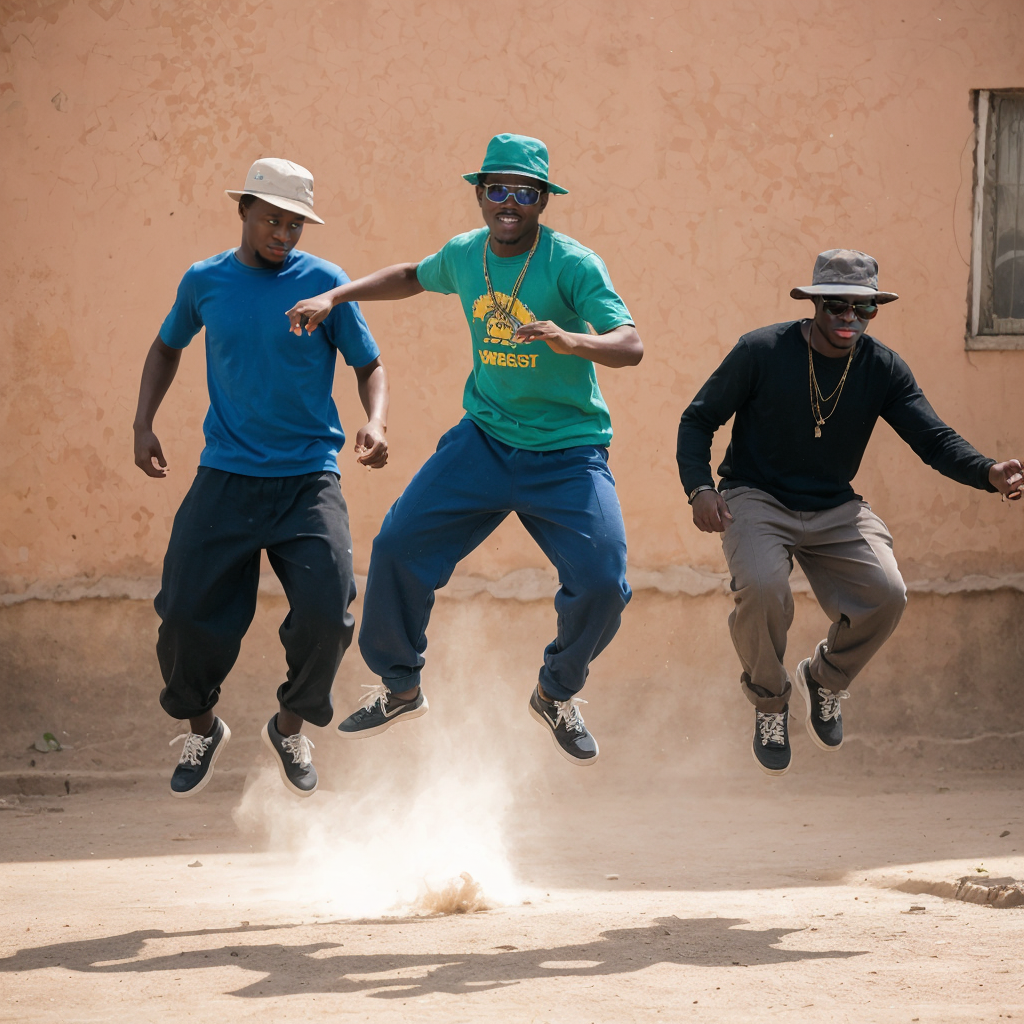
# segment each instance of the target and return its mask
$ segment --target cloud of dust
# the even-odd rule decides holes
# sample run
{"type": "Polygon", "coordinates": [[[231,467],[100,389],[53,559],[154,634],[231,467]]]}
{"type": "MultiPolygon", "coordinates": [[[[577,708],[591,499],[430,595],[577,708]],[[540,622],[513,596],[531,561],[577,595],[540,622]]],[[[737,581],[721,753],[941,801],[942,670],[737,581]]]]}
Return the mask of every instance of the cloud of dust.
{"type": "Polygon", "coordinates": [[[513,793],[509,761],[464,750],[467,737],[445,735],[456,723],[434,715],[433,728],[426,728],[429,718],[398,726],[381,736],[352,741],[323,737],[313,757],[321,777],[321,787],[312,798],[300,799],[285,791],[275,766],[261,768],[252,775],[233,817],[242,831],[260,838],[266,850],[286,855],[291,865],[286,870],[276,869],[267,895],[316,908],[332,916],[357,918],[407,913],[466,913],[522,900],[508,855],[505,824],[513,793]],[[329,746],[329,758],[320,755],[329,746]]]}

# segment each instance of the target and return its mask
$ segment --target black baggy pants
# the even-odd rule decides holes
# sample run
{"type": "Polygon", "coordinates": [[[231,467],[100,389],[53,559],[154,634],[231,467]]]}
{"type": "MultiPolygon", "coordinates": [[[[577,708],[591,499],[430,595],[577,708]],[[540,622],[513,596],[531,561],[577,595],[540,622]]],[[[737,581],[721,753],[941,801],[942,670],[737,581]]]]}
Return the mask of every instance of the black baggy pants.
{"type": "Polygon", "coordinates": [[[290,608],[278,632],[286,653],[287,677],[276,692],[280,705],[316,726],[327,726],[333,715],[331,688],[340,662],[354,635],[354,620],[348,609],[355,597],[348,513],[336,473],[322,472],[290,477],[255,478],[202,467],[175,517],[155,609],[162,620],[156,649],[165,686],[160,695],[161,707],[177,720],[199,717],[217,705],[221,685],[236,661],[242,640],[255,614],[262,549],[282,584],[290,608]]]}

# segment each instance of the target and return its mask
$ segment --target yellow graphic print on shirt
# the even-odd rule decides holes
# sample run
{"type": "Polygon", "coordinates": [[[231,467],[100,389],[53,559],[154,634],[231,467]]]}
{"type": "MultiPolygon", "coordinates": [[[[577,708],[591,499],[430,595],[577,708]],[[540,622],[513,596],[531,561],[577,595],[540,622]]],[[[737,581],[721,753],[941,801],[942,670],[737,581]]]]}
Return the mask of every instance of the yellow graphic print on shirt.
{"type": "MultiPolygon", "coordinates": [[[[489,295],[483,294],[473,303],[473,319],[485,321],[486,336],[482,339],[483,345],[494,345],[514,349],[518,347],[513,338],[514,331],[511,325],[495,311],[489,295]]],[[[478,350],[481,362],[486,365],[520,369],[535,369],[539,353],[534,345],[524,347],[534,350],[520,353],[501,351],[484,348],[478,350]]],[[[529,323],[535,320],[533,312],[517,299],[510,310],[512,316],[522,323],[529,323]]],[[[500,292],[495,292],[498,303],[508,310],[509,296],[500,292]]]]}

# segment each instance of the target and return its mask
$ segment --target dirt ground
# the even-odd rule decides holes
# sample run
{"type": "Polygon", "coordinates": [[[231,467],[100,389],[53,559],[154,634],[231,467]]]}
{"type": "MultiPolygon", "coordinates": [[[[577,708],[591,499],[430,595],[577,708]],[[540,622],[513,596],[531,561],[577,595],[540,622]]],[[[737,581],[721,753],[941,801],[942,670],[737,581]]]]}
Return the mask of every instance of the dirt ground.
{"type": "Polygon", "coordinates": [[[793,740],[805,770],[772,780],[741,764],[723,773],[622,772],[612,749],[607,764],[585,771],[563,764],[541,732],[516,731],[511,753],[499,749],[491,766],[444,739],[435,719],[433,733],[396,730],[364,744],[347,744],[323,731],[315,736],[324,787],[308,802],[285,795],[265,755],[248,746],[192,801],[171,800],[162,774],[135,772],[37,776],[37,796],[9,792],[1,804],[0,1021],[338,1021],[536,1022],[729,1021],[980,1022],[1024,1017],[1024,908],[992,909],[924,894],[929,884],[962,876],[1024,878],[1024,815],[1020,773],[832,774],[844,756],[819,755],[802,735],[793,740]],[[424,908],[465,871],[487,911],[431,916],[424,908]]]}

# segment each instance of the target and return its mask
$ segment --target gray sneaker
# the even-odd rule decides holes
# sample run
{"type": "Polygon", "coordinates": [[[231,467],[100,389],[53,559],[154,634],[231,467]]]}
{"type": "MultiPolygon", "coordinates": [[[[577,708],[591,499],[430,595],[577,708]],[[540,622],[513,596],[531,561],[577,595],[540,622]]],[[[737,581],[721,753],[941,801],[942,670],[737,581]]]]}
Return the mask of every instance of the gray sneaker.
{"type": "Polygon", "coordinates": [[[529,702],[530,715],[548,729],[560,754],[574,764],[585,766],[593,764],[599,756],[598,743],[585,725],[579,706],[587,702],[575,696],[565,701],[546,701],[539,695],[539,687],[535,687],[529,702]]]}
{"type": "Polygon", "coordinates": [[[273,753],[283,782],[290,791],[301,797],[311,796],[316,790],[318,785],[318,776],[311,759],[311,751],[314,745],[301,732],[290,736],[282,735],[277,728],[276,714],[264,727],[261,734],[265,744],[273,753]]]}
{"type": "Polygon", "coordinates": [[[170,792],[172,797],[183,798],[194,795],[201,791],[211,780],[215,763],[231,735],[229,728],[221,719],[215,717],[213,729],[209,737],[190,732],[181,735],[170,741],[170,745],[184,739],[184,747],[170,782],[170,792]]]}
{"type": "Polygon", "coordinates": [[[817,684],[809,672],[809,659],[805,659],[798,666],[796,673],[796,687],[801,694],[806,704],[805,722],[808,733],[816,745],[825,751],[838,750],[843,744],[843,726],[840,707],[840,701],[849,697],[848,691],[840,690],[837,694],[817,684]]]}
{"type": "Polygon", "coordinates": [[[789,769],[791,762],[791,747],[788,734],[788,722],[789,708],[787,704],[783,711],[778,713],[766,713],[755,710],[755,727],[752,747],[754,757],[759,767],[767,774],[775,776],[785,774],[789,769]]]}
{"type": "Polygon", "coordinates": [[[429,705],[421,688],[414,700],[403,702],[395,701],[386,686],[382,684],[371,685],[363,684],[363,688],[369,691],[365,696],[363,705],[338,725],[338,732],[346,738],[360,738],[381,733],[399,721],[415,719],[427,713],[429,705]]]}

